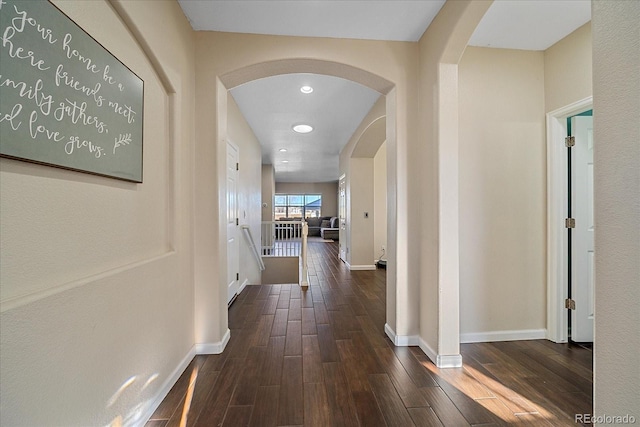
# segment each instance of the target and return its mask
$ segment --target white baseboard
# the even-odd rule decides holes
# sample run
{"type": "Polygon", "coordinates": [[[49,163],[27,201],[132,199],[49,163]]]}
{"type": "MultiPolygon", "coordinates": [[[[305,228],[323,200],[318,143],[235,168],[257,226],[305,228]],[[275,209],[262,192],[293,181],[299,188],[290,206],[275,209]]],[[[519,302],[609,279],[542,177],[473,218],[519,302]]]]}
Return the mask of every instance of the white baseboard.
{"type": "Polygon", "coordinates": [[[226,346],[230,339],[230,331],[228,328],[221,341],[216,343],[197,343],[195,346],[195,353],[200,355],[201,354],[221,354],[224,350],[226,346]]]}
{"type": "Polygon", "coordinates": [[[394,344],[394,345],[399,347],[408,346],[417,346],[419,341],[419,336],[402,336],[396,335],[395,331],[387,324],[385,324],[385,332],[390,339],[394,344]]]}
{"type": "Polygon", "coordinates": [[[395,344],[396,335],[392,328],[386,323],[385,324],[384,329],[386,334],[393,343],[395,344]]]}
{"type": "Polygon", "coordinates": [[[200,343],[193,346],[171,374],[165,381],[150,403],[140,415],[139,420],[143,421],[142,427],[153,414],[182,374],[196,355],[201,354],[218,354],[222,353],[230,339],[230,331],[228,328],[221,341],[217,343],[200,343]]]}
{"type": "Polygon", "coordinates": [[[419,347],[435,365],[439,368],[456,368],[462,366],[462,357],[460,354],[456,355],[440,355],[433,349],[422,339],[420,337],[419,342],[419,347]]]}
{"type": "Polygon", "coordinates": [[[349,269],[349,270],[354,271],[372,270],[376,270],[376,266],[374,265],[351,265],[347,262],[345,260],[345,263],[349,269]]]}
{"type": "Polygon", "coordinates": [[[140,415],[139,419],[142,423],[141,426],[143,426],[153,414],[168,394],[171,389],[196,355],[196,347],[193,346],[167,379],[165,381],[144,411],[140,415]]]}
{"type": "Polygon", "coordinates": [[[421,338],[419,338],[419,342],[418,344],[420,348],[431,361],[435,364],[436,364],[437,358],[437,352],[433,349],[421,338]]]}
{"type": "MultiPolygon", "coordinates": [[[[385,324],[385,332],[392,342],[397,346],[419,346],[428,358],[439,368],[453,368],[462,366],[462,357],[460,354],[456,355],[440,355],[418,336],[398,336],[392,328],[387,324],[385,324]]],[[[461,343],[487,342],[502,341],[545,339],[547,330],[543,329],[535,330],[494,331],[489,332],[461,334],[461,343]]]]}
{"type": "Polygon", "coordinates": [[[443,369],[450,368],[457,368],[462,367],[462,356],[459,354],[455,355],[438,355],[436,359],[436,366],[443,369]]]}
{"type": "Polygon", "coordinates": [[[239,295],[245,288],[249,283],[249,279],[248,278],[243,281],[243,282],[240,286],[237,293],[239,295]]]}
{"type": "Polygon", "coordinates": [[[518,330],[496,331],[469,333],[462,333],[460,336],[461,343],[493,342],[502,341],[532,340],[539,339],[546,339],[547,331],[546,329],[533,329],[529,330],[518,330]]]}

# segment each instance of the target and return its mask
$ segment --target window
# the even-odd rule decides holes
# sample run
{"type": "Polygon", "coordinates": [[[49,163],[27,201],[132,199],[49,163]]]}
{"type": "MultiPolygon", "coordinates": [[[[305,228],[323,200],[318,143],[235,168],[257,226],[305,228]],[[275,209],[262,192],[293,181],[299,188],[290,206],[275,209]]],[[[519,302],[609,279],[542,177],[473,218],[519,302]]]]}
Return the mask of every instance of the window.
{"type": "Polygon", "coordinates": [[[298,219],[305,218],[313,218],[321,216],[321,202],[322,196],[318,194],[275,194],[274,213],[274,219],[278,220],[282,218],[294,218],[298,219]]]}

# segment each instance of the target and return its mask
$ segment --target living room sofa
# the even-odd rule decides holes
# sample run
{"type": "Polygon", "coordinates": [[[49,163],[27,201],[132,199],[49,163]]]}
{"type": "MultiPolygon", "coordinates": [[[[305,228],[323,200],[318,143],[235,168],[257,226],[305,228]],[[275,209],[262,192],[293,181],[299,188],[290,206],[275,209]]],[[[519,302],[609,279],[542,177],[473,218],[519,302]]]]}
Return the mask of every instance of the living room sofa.
{"type": "Polygon", "coordinates": [[[328,220],[322,220],[320,223],[320,236],[325,239],[339,240],[339,221],[338,217],[332,217],[328,220]]]}
{"type": "MultiPolygon", "coordinates": [[[[308,236],[319,236],[328,239],[339,240],[339,221],[338,217],[332,217],[324,216],[326,217],[309,218],[305,218],[308,226],[308,236]]],[[[297,221],[301,219],[289,218],[281,218],[280,221],[297,221]]]]}
{"type": "Polygon", "coordinates": [[[340,227],[339,229],[338,217],[324,216],[316,218],[308,218],[306,219],[309,230],[309,236],[319,236],[325,239],[332,239],[337,240],[338,238],[340,227]]]}
{"type": "Polygon", "coordinates": [[[337,228],[321,228],[321,237],[328,240],[339,240],[339,227],[335,227],[337,228]]]}
{"type": "Polygon", "coordinates": [[[308,236],[321,236],[321,224],[325,221],[330,221],[332,217],[319,217],[315,218],[305,218],[308,226],[308,236]]]}

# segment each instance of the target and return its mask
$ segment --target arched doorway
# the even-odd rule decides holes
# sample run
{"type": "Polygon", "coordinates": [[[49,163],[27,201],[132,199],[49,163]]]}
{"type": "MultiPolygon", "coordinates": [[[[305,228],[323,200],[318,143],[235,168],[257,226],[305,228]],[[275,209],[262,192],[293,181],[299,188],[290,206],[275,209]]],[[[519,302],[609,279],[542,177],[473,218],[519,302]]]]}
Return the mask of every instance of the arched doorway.
{"type": "MultiPolygon", "coordinates": [[[[387,79],[359,68],[332,61],[300,58],[277,60],[251,64],[219,75],[212,86],[215,94],[214,103],[208,103],[210,107],[214,107],[216,118],[207,132],[216,143],[202,147],[203,157],[196,153],[196,162],[207,159],[214,172],[209,171],[210,179],[218,184],[217,208],[215,214],[208,218],[202,218],[213,235],[223,236],[223,219],[220,213],[226,210],[224,197],[220,197],[223,179],[218,172],[225,169],[219,162],[224,157],[222,151],[226,137],[227,92],[237,86],[258,79],[282,74],[299,73],[325,74],[357,82],[381,93],[386,99],[385,115],[389,121],[396,122],[396,85],[387,79]]],[[[227,255],[226,248],[219,243],[225,240],[219,237],[212,240],[196,242],[196,252],[200,248],[215,255],[215,265],[195,265],[196,287],[196,339],[198,350],[203,353],[221,351],[229,337],[225,299],[222,291],[209,283],[199,280],[200,272],[222,284],[220,279],[226,276],[227,255]]],[[[395,273],[399,270],[397,265],[395,228],[397,207],[395,186],[389,186],[387,197],[389,233],[386,255],[388,261],[387,276],[387,322],[396,327],[395,323],[398,302],[405,300],[396,296],[397,292],[395,273]]],[[[397,141],[395,132],[397,125],[387,126],[385,138],[389,148],[387,158],[390,184],[396,182],[397,141]]],[[[206,201],[196,197],[196,203],[206,204],[209,211],[213,213],[216,201],[210,198],[215,193],[208,193],[206,201]]],[[[195,240],[204,235],[197,231],[195,240]]],[[[196,257],[196,264],[205,258],[196,257]]],[[[408,291],[403,289],[401,295],[408,295],[408,291]]]]}
{"type": "MultiPolygon", "coordinates": [[[[364,85],[383,94],[382,107],[385,112],[384,117],[379,117],[367,126],[361,136],[350,149],[352,158],[354,148],[358,148],[361,153],[367,152],[367,145],[379,145],[383,142],[388,140],[395,145],[395,135],[387,135],[385,125],[387,116],[391,116],[391,120],[395,120],[395,113],[386,111],[386,98],[394,95],[392,83],[374,74],[342,64],[333,62],[303,59],[290,59],[250,65],[241,69],[220,76],[220,82],[226,91],[230,90],[235,87],[254,80],[261,79],[283,74],[304,73],[323,74],[341,78],[364,85]],[[376,142],[366,140],[366,136],[374,132],[384,132],[383,139],[376,142]]],[[[387,282],[387,294],[392,296],[391,300],[395,302],[396,282],[388,273],[387,282]]],[[[226,117],[226,97],[219,97],[218,112],[218,118],[226,117]]],[[[396,261],[394,249],[390,249],[387,257],[389,262],[388,271],[396,271],[396,261]]],[[[395,200],[391,200],[387,193],[388,207],[395,213],[395,200]]],[[[396,307],[390,307],[387,303],[387,313],[391,312],[395,314],[396,307]]],[[[221,133],[218,140],[225,139],[225,135],[221,133]]],[[[347,188],[349,185],[349,173],[347,169],[347,188]]],[[[368,248],[373,254],[373,243],[368,248]]],[[[395,182],[395,176],[390,176],[391,181],[395,182]]],[[[373,255],[369,263],[373,267],[373,255]]],[[[220,264],[221,269],[226,265],[220,264]]],[[[388,214],[387,218],[394,216],[388,214]]],[[[395,125],[388,128],[394,129],[395,125]]],[[[350,229],[346,230],[350,235],[350,229]]],[[[395,220],[391,224],[396,224],[395,220]]],[[[348,236],[347,241],[351,240],[348,236]]]]}

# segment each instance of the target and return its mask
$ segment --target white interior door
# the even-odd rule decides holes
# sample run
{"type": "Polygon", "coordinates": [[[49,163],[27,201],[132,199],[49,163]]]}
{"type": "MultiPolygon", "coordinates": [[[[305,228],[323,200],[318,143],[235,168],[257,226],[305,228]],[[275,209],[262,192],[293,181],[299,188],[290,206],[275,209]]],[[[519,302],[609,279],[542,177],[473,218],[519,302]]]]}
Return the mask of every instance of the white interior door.
{"type": "Polygon", "coordinates": [[[339,256],[341,260],[346,261],[346,251],[345,249],[346,243],[346,182],[345,175],[342,175],[339,180],[339,228],[340,226],[339,235],[339,256]]]}
{"type": "Polygon", "coordinates": [[[226,202],[227,208],[226,217],[227,257],[227,274],[228,302],[231,302],[237,294],[239,286],[239,252],[238,229],[238,210],[237,197],[238,175],[238,148],[228,140],[227,142],[226,181],[226,202]]]}
{"type": "Polygon", "coordinates": [[[575,302],[575,309],[571,311],[571,340],[578,342],[592,342],[594,331],[594,281],[595,277],[594,264],[594,215],[593,192],[593,150],[594,146],[593,133],[593,118],[589,116],[576,116],[571,119],[572,133],[575,137],[575,145],[572,149],[572,216],[575,220],[575,227],[572,231],[572,298],[575,302]]]}

